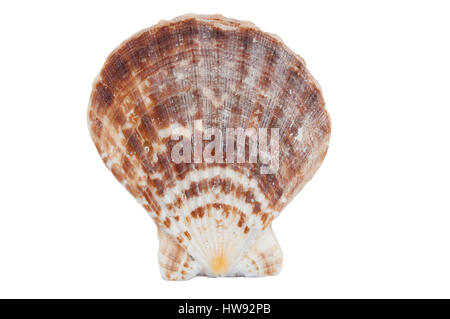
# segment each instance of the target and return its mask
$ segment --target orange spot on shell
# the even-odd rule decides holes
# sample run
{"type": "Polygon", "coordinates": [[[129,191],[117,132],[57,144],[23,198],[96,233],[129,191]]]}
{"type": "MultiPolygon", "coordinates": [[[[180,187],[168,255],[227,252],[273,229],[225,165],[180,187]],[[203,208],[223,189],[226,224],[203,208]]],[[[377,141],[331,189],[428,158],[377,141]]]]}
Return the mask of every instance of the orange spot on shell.
{"type": "Polygon", "coordinates": [[[215,275],[224,275],[228,272],[229,264],[228,257],[222,253],[220,253],[212,258],[210,262],[210,266],[212,270],[215,275]]]}
{"type": "Polygon", "coordinates": [[[171,222],[169,218],[167,216],[166,219],[164,221],[164,225],[168,228],[170,228],[171,222]]]}

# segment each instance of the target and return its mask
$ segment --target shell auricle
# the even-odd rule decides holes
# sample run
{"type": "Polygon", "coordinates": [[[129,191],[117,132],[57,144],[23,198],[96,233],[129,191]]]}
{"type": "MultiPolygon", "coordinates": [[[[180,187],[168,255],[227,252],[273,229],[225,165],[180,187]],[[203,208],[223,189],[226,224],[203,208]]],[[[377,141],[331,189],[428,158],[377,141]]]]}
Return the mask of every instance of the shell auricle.
{"type": "Polygon", "coordinates": [[[219,15],[185,15],[169,21],[163,21],[132,36],[111,53],[94,83],[88,111],[88,123],[91,136],[102,159],[117,179],[143,206],[157,225],[159,241],[159,264],[162,277],[168,280],[185,280],[198,276],[263,276],[278,274],[282,265],[282,252],[272,230],[271,223],[317,171],[326,154],[330,135],[330,121],[319,86],[307,70],[304,61],[275,36],[261,31],[251,23],[226,18],[219,15]],[[238,137],[233,143],[227,137],[238,137]],[[261,142],[267,139],[265,147],[261,142]]]}

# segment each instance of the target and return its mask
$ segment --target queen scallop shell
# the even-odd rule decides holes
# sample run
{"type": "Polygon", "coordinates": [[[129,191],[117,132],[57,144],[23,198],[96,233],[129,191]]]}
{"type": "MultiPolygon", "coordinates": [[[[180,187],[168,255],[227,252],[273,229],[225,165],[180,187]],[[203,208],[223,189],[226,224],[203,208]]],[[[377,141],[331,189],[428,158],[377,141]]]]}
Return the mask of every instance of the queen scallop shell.
{"type": "Polygon", "coordinates": [[[132,36],[111,53],[94,83],[88,111],[88,123],[91,136],[102,159],[114,175],[143,206],[157,225],[160,245],[158,258],[162,277],[168,280],[186,280],[203,274],[210,277],[227,276],[263,276],[278,274],[282,265],[282,252],[270,226],[273,220],[313,176],[326,155],[330,134],[330,121],[319,86],[307,70],[304,61],[294,53],[276,36],[262,32],[251,23],[229,19],[219,15],[208,16],[186,15],[170,21],[163,21],[132,36]],[[193,132],[199,119],[204,127],[229,128],[279,128],[278,171],[268,174],[261,174],[261,162],[253,163],[177,163],[172,160],[173,134],[180,131],[193,132]]]}

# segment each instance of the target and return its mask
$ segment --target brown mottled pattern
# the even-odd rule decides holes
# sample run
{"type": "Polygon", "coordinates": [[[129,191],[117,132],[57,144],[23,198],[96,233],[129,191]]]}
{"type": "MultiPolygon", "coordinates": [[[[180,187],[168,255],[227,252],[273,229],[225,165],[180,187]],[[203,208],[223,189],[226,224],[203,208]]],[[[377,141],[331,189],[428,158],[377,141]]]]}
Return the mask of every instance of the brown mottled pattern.
{"type": "MultiPolygon", "coordinates": [[[[193,225],[209,211],[223,211],[223,214],[239,212],[238,224],[245,236],[260,227],[258,231],[265,231],[277,215],[313,176],[326,155],[330,133],[330,121],[319,86],[307,70],[302,59],[283,44],[279,38],[263,32],[250,23],[225,18],[221,16],[203,16],[187,15],[168,22],[164,21],[155,26],[137,33],[114,50],[107,59],[93,86],[88,113],[88,119],[91,136],[102,159],[114,175],[151,215],[164,235],[172,238],[165,251],[186,254],[187,242],[198,240],[196,235],[183,228],[193,225]],[[203,120],[203,127],[232,128],[280,128],[279,170],[274,174],[261,174],[261,163],[213,163],[176,163],[171,160],[171,149],[175,142],[170,139],[173,128],[180,127],[192,130],[194,120],[203,120]],[[227,169],[225,176],[211,176],[212,169],[227,169]],[[198,207],[190,207],[212,194],[216,194],[214,198],[198,207]],[[228,196],[235,198],[233,205],[222,203],[228,196]],[[186,180],[193,174],[204,176],[201,180],[186,180]],[[253,186],[248,185],[247,179],[255,182],[253,186]],[[247,204],[251,211],[243,211],[247,204]]],[[[177,275],[162,275],[169,279],[182,279],[177,275]]],[[[249,262],[250,271],[260,272],[249,262]]],[[[214,264],[224,266],[221,257],[214,264]]],[[[183,266],[176,262],[170,269],[183,266]]],[[[271,268],[260,264],[259,269],[271,268]]],[[[192,271],[203,272],[193,266],[192,271]]],[[[254,260],[264,260],[254,255],[254,260]]],[[[246,139],[246,151],[250,147],[246,139]]]]}
{"type": "Polygon", "coordinates": [[[247,203],[253,206],[252,213],[258,215],[261,211],[261,203],[255,200],[254,190],[245,188],[242,184],[237,184],[230,179],[232,178],[225,178],[213,177],[215,178],[205,179],[199,182],[191,182],[189,188],[182,190],[172,203],[166,204],[167,209],[170,210],[179,209],[183,207],[183,199],[189,199],[200,196],[203,192],[208,192],[215,188],[219,190],[222,193],[227,194],[232,193],[236,199],[242,199],[246,203],[247,203]]]}
{"type": "MultiPolygon", "coordinates": [[[[211,210],[222,210],[222,216],[226,219],[230,218],[230,214],[235,215],[239,217],[238,221],[236,225],[240,228],[245,224],[246,219],[246,215],[242,211],[237,208],[233,206],[221,203],[208,203],[191,211],[190,216],[195,219],[199,218],[200,219],[204,217],[205,213],[211,216],[211,210]]],[[[247,226],[246,226],[243,233],[248,233],[249,230],[247,226]]]]}

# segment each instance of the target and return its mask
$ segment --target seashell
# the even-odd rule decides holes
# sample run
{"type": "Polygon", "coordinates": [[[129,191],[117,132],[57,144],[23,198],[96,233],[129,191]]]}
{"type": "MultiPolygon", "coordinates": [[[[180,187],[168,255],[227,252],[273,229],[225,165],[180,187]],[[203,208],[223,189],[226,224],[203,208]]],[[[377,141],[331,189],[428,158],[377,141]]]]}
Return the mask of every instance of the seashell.
{"type": "MultiPolygon", "coordinates": [[[[170,21],[164,21],[129,38],[111,53],[94,83],[88,111],[88,123],[92,139],[105,164],[128,191],[140,202],[156,223],[160,244],[158,257],[162,278],[169,280],[186,280],[196,276],[261,276],[278,274],[282,265],[282,253],[271,227],[272,222],[315,173],[326,155],[330,134],[330,121],[319,86],[307,70],[304,61],[294,53],[276,36],[262,32],[251,23],[234,20],[217,15],[185,15],[170,21]],[[221,133],[229,128],[255,129],[251,132],[265,132],[272,137],[277,136],[278,146],[274,143],[271,152],[258,150],[260,158],[255,162],[220,161],[220,155],[235,155],[227,139],[210,153],[215,161],[206,161],[206,153],[196,153],[199,142],[181,152],[185,161],[174,161],[175,135],[191,143],[192,135],[205,133],[208,128],[217,128],[221,133]],[[269,162],[275,169],[263,172],[269,162]]],[[[236,140],[236,149],[253,151],[252,133],[243,140],[236,140]]]]}

